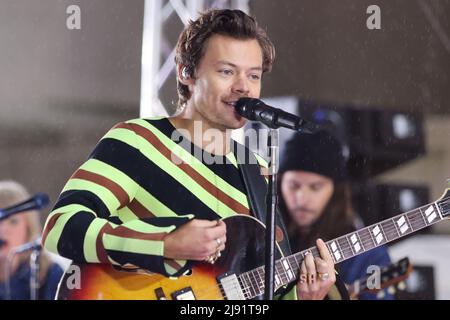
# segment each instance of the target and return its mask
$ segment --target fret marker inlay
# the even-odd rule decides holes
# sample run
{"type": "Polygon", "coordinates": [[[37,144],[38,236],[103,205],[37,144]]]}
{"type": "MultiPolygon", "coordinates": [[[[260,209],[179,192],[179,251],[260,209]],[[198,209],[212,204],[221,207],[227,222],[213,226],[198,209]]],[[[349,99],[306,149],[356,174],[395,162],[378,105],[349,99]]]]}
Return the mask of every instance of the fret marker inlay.
{"type": "Polygon", "coordinates": [[[361,249],[361,247],[357,238],[356,234],[353,234],[350,238],[351,241],[354,249],[356,253],[360,251],[361,249]]]}
{"type": "Polygon", "coordinates": [[[294,276],[293,272],[292,272],[288,262],[285,258],[283,261],[283,266],[287,275],[289,280],[293,279],[294,277],[294,276]]]}
{"type": "Polygon", "coordinates": [[[378,244],[380,244],[383,240],[383,236],[381,232],[381,230],[378,225],[376,227],[372,229],[372,232],[374,236],[377,243],[378,244]]]}
{"type": "Polygon", "coordinates": [[[401,218],[397,220],[397,224],[399,228],[401,233],[404,234],[409,228],[408,223],[407,225],[406,220],[404,216],[401,217],[401,218]]]}
{"type": "Polygon", "coordinates": [[[339,251],[335,242],[334,240],[331,244],[331,248],[337,262],[338,261],[341,259],[341,255],[339,251]]]}
{"type": "Polygon", "coordinates": [[[425,210],[425,215],[426,213],[428,223],[431,223],[437,216],[436,212],[435,211],[433,206],[432,205],[425,210]]]}

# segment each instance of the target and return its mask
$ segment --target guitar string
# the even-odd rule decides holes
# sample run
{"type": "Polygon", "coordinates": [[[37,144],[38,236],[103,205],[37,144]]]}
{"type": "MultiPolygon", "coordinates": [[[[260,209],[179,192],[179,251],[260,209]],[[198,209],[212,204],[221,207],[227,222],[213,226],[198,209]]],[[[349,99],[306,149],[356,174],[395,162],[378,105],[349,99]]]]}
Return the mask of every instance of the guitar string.
{"type": "MultiPolygon", "coordinates": [[[[429,204],[397,216],[400,217],[408,214],[409,229],[414,229],[406,234],[406,231],[400,235],[395,225],[393,220],[395,217],[378,223],[360,230],[356,231],[357,232],[363,231],[370,232],[369,228],[381,225],[381,229],[385,234],[386,240],[391,240],[384,243],[389,242],[414,231],[424,228],[430,225],[425,222],[421,209],[429,206],[429,204]],[[386,233],[392,236],[394,229],[396,235],[391,239],[386,233]],[[380,224],[388,222],[392,220],[387,227],[380,224]]],[[[367,251],[374,248],[375,244],[372,235],[369,234],[368,236],[360,235],[360,239],[367,251]]],[[[345,244],[349,242],[347,238],[343,246],[341,242],[341,251],[345,257],[353,256],[353,251],[350,244],[345,244]]],[[[291,264],[289,260],[293,256],[296,261],[296,267],[298,268],[298,264],[297,256],[306,251],[317,251],[316,247],[313,248],[302,251],[302,252],[285,258],[291,264]]],[[[435,203],[441,208],[445,206],[450,205],[449,196],[435,203]]],[[[283,272],[280,272],[280,265],[278,262],[276,266],[277,268],[278,274],[282,279],[284,270],[281,268],[283,272]]],[[[249,277],[251,286],[255,286],[259,289],[262,288],[249,277]]],[[[241,276],[249,273],[253,273],[253,270],[242,273],[241,276]]],[[[337,239],[343,238],[348,236],[343,236],[337,239]]],[[[259,268],[254,269],[259,272],[259,268]]],[[[445,211],[446,209],[440,211],[445,211]]]]}
{"type": "MultiPolygon", "coordinates": [[[[424,206],[419,208],[414,211],[412,211],[396,216],[398,217],[408,215],[408,220],[409,224],[414,230],[400,234],[397,229],[397,226],[394,225],[393,220],[395,217],[364,228],[354,232],[353,234],[357,233],[364,247],[365,248],[370,249],[374,248],[373,244],[374,244],[373,236],[371,234],[367,235],[361,234],[362,232],[366,232],[370,233],[370,228],[374,228],[378,225],[382,226],[380,232],[384,232],[386,240],[394,240],[408,234],[418,230],[427,227],[432,223],[426,223],[422,220],[424,220],[423,213],[418,210],[428,206],[429,205],[424,206]],[[382,224],[388,222],[389,224],[388,226],[382,224]]],[[[344,243],[338,242],[340,244],[341,248],[345,255],[349,256],[352,250],[347,238],[350,234],[335,239],[336,242],[341,239],[345,239],[344,243]]],[[[444,205],[450,204],[450,203],[446,200],[450,198],[444,198],[444,205]]],[[[440,208],[442,208],[441,203],[437,203],[440,208]]],[[[440,211],[447,211],[445,209],[440,211]]],[[[390,241],[384,241],[385,243],[390,241]]],[[[382,244],[382,241],[379,243],[382,244]]]]}
{"type": "Polygon", "coordinates": [[[413,213],[410,213],[404,223],[409,228],[402,233],[395,224],[394,218],[366,227],[352,233],[337,238],[333,240],[339,244],[340,251],[346,256],[353,255],[354,246],[359,242],[363,245],[364,251],[375,248],[377,246],[391,241],[428,226],[430,226],[423,221],[422,213],[417,212],[413,213]],[[380,232],[383,237],[379,242],[374,239],[373,230],[377,225],[380,229],[380,232]],[[348,237],[350,237],[357,232],[359,240],[360,241],[355,241],[354,245],[350,244],[348,237]]]}
{"type": "MultiPolygon", "coordinates": [[[[382,221],[378,223],[355,232],[359,232],[365,230],[366,232],[370,232],[369,228],[379,225],[381,226],[380,232],[385,233],[384,238],[387,238],[384,243],[386,243],[416,231],[427,227],[431,225],[431,223],[426,223],[423,214],[422,209],[427,207],[431,204],[427,204],[414,210],[397,216],[398,217],[408,215],[406,223],[409,222],[409,226],[412,231],[406,232],[400,235],[395,225],[394,218],[382,221]],[[389,225],[385,226],[381,224],[389,221],[389,225]]],[[[375,244],[371,234],[364,236],[359,235],[366,251],[373,249],[377,246],[382,244],[382,241],[374,247],[375,244]]],[[[446,206],[450,206],[450,197],[446,197],[434,203],[441,209],[441,213],[447,210],[446,206]]],[[[346,240],[343,246],[340,242],[341,247],[341,251],[343,251],[345,257],[353,256],[353,250],[347,239],[346,240]]],[[[289,259],[293,256],[297,262],[295,267],[299,268],[297,258],[299,253],[285,258],[290,262],[289,259]]],[[[303,251],[300,254],[306,251],[313,251],[318,248],[314,247],[303,251]]],[[[346,238],[348,237],[346,235],[336,239],[346,238]]],[[[282,277],[282,273],[280,272],[280,276],[282,277]]]]}
{"type": "MultiPolygon", "coordinates": [[[[396,236],[392,239],[385,235],[390,241],[383,242],[386,243],[396,239],[423,228],[428,227],[431,223],[426,224],[421,209],[430,205],[429,204],[397,216],[400,217],[408,214],[408,218],[406,223],[409,222],[409,228],[414,230],[407,232],[406,231],[400,235],[395,225],[393,220],[395,217],[392,218],[354,232],[359,232],[364,230],[369,233],[369,227],[374,227],[384,222],[388,222],[392,220],[388,226],[380,226],[384,233],[393,233],[394,229],[396,236]]],[[[379,245],[375,245],[372,235],[368,235],[364,236],[359,235],[366,251],[373,249],[379,245]]],[[[353,251],[351,246],[346,238],[344,245],[340,242],[340,247],[341,251],[345,257],[353,256],[353,251]]],[[[317,251],[317,247],[314,247],[284,258],[291,264],[289,260],[293,256],[297,262],[295,267],[299,268],[298,264],[297,256],[306,251],[317,251]]],[[[444,208],[444,206],[450,205],[449,196],[435,203],[441,208],[444,208]]],[[[284,273],[280,272],[279,263],[277,263],[277,271],[282,279],[284,273]]],[[[255,286],[260,289],[259,285],[249,278],[252,286],[255,286]]],[[[245,272],[241,275],[252,273],[254,270],[245,272]]],[[[348,236],[343,236],[335,240],[343,238],[348,236]]],[[[259,271],[261,267],[254,269],[259,271]]],[[[381,241],[379,246],[383,243],[381,241]]],[[[284,269],[281,270],[284,272],[284,269]]]]}
{"type": "MultiPolygon", "coordinates": [[[[261,294],[260,290],[263,290],[264,286],[263,284],[258,284],[259,281],[255,278],[256,281],[252,280],[249,274],[255,276],[253,272],[257,271],[260,278],[259,272],[263,267],[259,267],[252,270],[245,272],[241,273],[238,277],[238,289],[241,290],[243,295],[245,299],[249,299],[261,294]],[[249,281],[243,279],[246,274],[249,280],[249,281]],[[256,293],[254,294],[251,289],[256,293]],[[244,285],[247,284],[247,286],[244,285]]],[[[412,211],[397,216],[399,217],[404,215],[409,214],[408,219],[412,228],[414,228],[414,224],[420,221],[419,229],[423,227],[424,228],[431,224],[425,224],[423,214],[420,210],[424,207],[430,206],[426,205],[412,211]]],[[[441,211],[446,211],[450,206],[450,197],[447,197],[435,203],[440,207],[441,211]]],[[[275,267],[279,277],[283,278],[283,272],[286,273],[282,266],[280,267],[282,259],[277,261],[275,267]]],[[[317,252],[317,248],[314,247],[284,258],[290,263],[289,258],[294,257],[298,263],[296,256],[301,254],[307,251],[317,252]]],[[[387,230],[394,231],[395,228],[397,235],[397,227],[389,225],[388,227],[381,227],[385,233],[387,230]]],[[[340,245],[345,257],[345,252],[352,252],[350,245],[344,245],[343,247],[346,249],[342,249],[342,243],[340,245]]],[[[362,238],[361,241],[368,243],[369,240],[373,246],[373,240],[371,235],[362,238]]],[[[219,290],[223,297],[226,297],[225,289],[223,287],[221,283],[218,283],[219,290]]],[[[371,232],[368,229],[370,226],[355,232],[359,232],[365,229],[367,232],[371,232]]],[[[382,222],[386,222],[386,220],[377,224],[371,225],[374,227],[377,225],[381,225],[382,222]]],[[[203,291],[207,293],[212,292],[216,290],[210,290],[203,291]]],[[[343,236],[335,240],[342,238],[347,236],[343,236]]],[[[300,259],[301,263],[304,259],[300,259]]],[[[365,250],[366,251],[375,247],[365,250]]],[[[392,225],[395,222],[391,222],[392,225]]],[[[419,230],[417,229],[412,231],[419,230]]],[[[348,240],[345,241],[348,242],[348,240]]]]}

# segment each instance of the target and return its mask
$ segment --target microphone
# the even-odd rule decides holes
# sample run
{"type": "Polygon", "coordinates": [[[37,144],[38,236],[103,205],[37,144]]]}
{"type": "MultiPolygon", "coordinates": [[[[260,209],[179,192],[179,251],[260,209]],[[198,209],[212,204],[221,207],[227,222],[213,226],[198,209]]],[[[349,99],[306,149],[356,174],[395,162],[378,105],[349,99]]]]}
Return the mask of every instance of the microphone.
{"type": "Polygon", "coordinates": [[[9,208],[0,209],[0,221],[7,218],[12,215],[22,212],[36,209],[38,210],[43,208],[47,206],[49,202],[49,198],[47,194],[43,193],[38,193],[29,199],[21,203],[8,207],[9,208]]]}
{"type": "Polygon", "coordinates": [[[33,241],[26,243],[13,249],[13,250],[15,254],[19,254],[23,253],[27,251],[34,250],[39,250],[42,248],[41,241],[41,237],[39,237],[33,241]]]}
{"type": "Polygon", "coordinates": [[[258,99],[245,97],[238,100],[235,106],[236,112],[243,117],[249,120],[262,122],[269,127],[275,129],[281,127],[287,128],[304,133],[313,134],[324,129],[322,126],[306,120],[277,108],[267,105],[262,101],[258,99]]]}

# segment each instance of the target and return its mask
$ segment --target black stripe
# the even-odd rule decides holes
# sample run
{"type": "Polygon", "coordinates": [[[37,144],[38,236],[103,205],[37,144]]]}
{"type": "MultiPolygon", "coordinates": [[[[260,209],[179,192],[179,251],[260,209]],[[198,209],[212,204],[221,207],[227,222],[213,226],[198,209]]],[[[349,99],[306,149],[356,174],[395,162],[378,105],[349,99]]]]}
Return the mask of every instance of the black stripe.
{"type": "Polygon", "coordinates": [[[58,241],[57,246],[59,254],[76,262],[82,263],[86,262],[83,251],[84,239],[86,235],[88,229],[90,225],[95,218],[92,214],[86,212],[80,211],[72,216],[66,223],[64,227],[61,235],[58,241]]]}
{"type": "MultiPolygon", "coordinates": [[[[203,150],[185,138],[184,140],[175,141],[180,146],[192,155],[197,157],[201,161],[203,159],[214,160],[215,156],[219,163],[213,163],[206,165],[215,174],[246,195],[246,191],[240,171],[224,156],[216,156],[203,150]]],[[[157,120],[152,120],[146,119],[147,122],[152,125],[168,137],[171,138],[175,129],[168,119],[164,118],[157,120]]],[[[234,154],[236,154],[236,150],[232,150],[234,154]]],[[[251,152],[247,147],[246,151],[251,152]]]]}
{"type": "Polygon", "coordinates": [[[152,218],[146,218],[140,219],[140,220],[152,225],[159,227],[168,227],[173,225],[177,226],[175,227],[177,228],[190,221],[190,219],[185,217],[156,217],[152,218]]]}
{"type": "MultiPolygon", "coordinates": [[[[61,194],[52,211],[64,206],[72,204],[79,204],[84,206],[94,211],[97,216],[101,218],[107,218],[110,216],[110,212],[106,206],[97,195],[90,191],[82,190],[68,190],[61,194]]],[[[93,215],[90,212],[89,215],[93,215]]]]}
{"type": "MultiPolygon", "coordinates": [[[[166,272],[164,265],[164,257],[162,256],[141,254],[125,252],[113,250],[107,250],[107,253],[110,258],[122,265],[126,265],[128,263],[135,265],[147,270],[167,276],[171,276],[166,272]]],[[[188,261],[185,266],[176,272],[175,277],[182,275],[185,271],[191,268],[193,263],[192,261],[188,261]]]]}
{"type": "Polygon", "coordinates": [[[142,174],[142,166],[146,163],[148,163],[148,159],[137,149],[119,140],[111,138],[104,138],[97,145],[89,157],[107,163],[125,174],[139,184],[139,178],[142,174]],[[134,161],[130,161],[131,158],[134,161]]]}
{"type": "MultiPolygon", "coordinates": [[[[148,192],[177,214],[198,214],[200,219],[206,219],[213,220],[219,218],[216,213],[202,202],[189,190],[182,184],[147,158],[138,150],[116,139],[104,138],[97,146],[91,156],[100,161],[107,163],[126,174],[148,192]],[[192,204],[191,208],[186,207],[186,203],[192,204]]],[[[144,207],[147,204],[143,203],[144,207]]]]}

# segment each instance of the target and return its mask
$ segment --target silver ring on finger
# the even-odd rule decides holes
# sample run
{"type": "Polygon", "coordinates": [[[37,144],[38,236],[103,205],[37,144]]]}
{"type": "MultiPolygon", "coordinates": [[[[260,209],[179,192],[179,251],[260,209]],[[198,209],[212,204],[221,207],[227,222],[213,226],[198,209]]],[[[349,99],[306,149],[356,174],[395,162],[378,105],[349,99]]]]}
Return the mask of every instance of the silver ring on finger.
{"type": "Polygon", "coordinates": [[[317,277],[322,281],[324,281],[328,279],[329,277],[329,273],[327,272],[323,273],[317,272],[317,277]]]}

